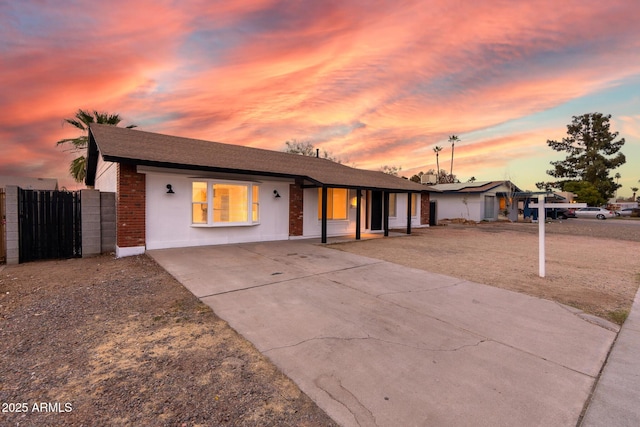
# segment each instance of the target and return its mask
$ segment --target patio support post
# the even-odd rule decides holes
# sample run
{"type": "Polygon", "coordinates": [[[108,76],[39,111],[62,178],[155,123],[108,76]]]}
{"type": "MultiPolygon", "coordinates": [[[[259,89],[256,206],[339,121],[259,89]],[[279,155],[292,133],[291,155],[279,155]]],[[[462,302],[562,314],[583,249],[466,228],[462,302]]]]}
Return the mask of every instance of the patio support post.
{"type": "Polygon", "coordinates": [[[322,190],[322,204],[321,209],[322,213],[321,224],[321,243],[327,243],[327,187],[323,185],[322,190]]]}
{"type": "Polygon", "coordinates": [[[357,188],[356,193],[356,231],[355,236],[356,240],[360,240],[361,238],[361,202],[362,190],[357,188]]]}
{"type": "Polygon", "coordinates": [[[389,194],[386,190],[383,193],[383,213],[384,235],[385,237],[389,235],[389,194]]]}
{"type": "Polygon", "coordinates": [[[406,234],[411,234],[411,222],[412,202],[412,194],[414,193],[407,193],[408,200],[407,201],[407,229],[406,234]]]}

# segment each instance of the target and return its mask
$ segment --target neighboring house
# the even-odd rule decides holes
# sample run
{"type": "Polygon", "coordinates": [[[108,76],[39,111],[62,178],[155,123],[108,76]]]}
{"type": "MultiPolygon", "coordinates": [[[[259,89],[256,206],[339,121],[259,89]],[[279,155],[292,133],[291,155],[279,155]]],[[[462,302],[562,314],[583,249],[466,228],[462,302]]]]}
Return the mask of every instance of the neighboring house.
{"type": "Polygon", "coordinates": [[[0,188],[5,188],[10,185],[14,185],[27,190],[50,190],[48,191],[58,190],[58,183],[57,179],[51,178],[38,178],[28,177],[10,176],[0,175],[0,188]]]}
{"type": "Polygon", "coordinates": [[[360,232],[381,230],[388,234],[389,228],[406,227],[408,233],[412,227],[429,224],[429,187],[380,172],[356,169],[324,159],[280,152],[165,135],[105,125],[90,125],[86,184],[99,190],[116,193],[117,257],[138,254],[150,249],[319,237],[326,243],[327,236],[354,235],[360,239],[360,232]],[[385,216],[385,200],[389,207],[385,216]]]}
{"type": "Polygon", "coordinates": [[[476,221],[496,221],[500,216],[504,216],[516,222],[518,218],[517,202],[513,196],[522,191],[509,181],[489,181],[479,182],[473,182],[446,184],[439,184],[430,186],[438,192],[431,193],[431,200],[435,200],[437,204],[437,220],[460,218],[476,221]]]}

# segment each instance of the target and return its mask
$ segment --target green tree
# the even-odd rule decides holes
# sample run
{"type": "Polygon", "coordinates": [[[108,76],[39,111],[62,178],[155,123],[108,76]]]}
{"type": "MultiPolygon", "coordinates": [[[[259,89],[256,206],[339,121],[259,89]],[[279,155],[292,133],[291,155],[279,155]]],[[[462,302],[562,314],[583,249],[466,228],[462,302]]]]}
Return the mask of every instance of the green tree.
{"type": "MultiPolygon", "coordinates": [[[[59,146],[63,145],[70,146],[70,151],[77,152],[86,152],[88,144],[88,133],[89,125],[93,123],[112,125],[117,126],[122,120],[118,114],[112,114],[95,111],[91,113],[85,110],[79,109],[76,113],[74,119],[64,119],[63,124],[66,123],[71,125],[82,131],[84,135],[74,138],[62,139],[55,144],[59,146]]],[[[78,182],[84,181],[86,174],[86,159],[84,155],[80,155],[71,162],[69,167],[69,171],[72,177],[78,182]]],[[[126,128],[133,128],[137,125],[130,125],[126,128]]]]}
{"type": "Polygon", "coordinates": [[[625,142],[624,138],[617,140],[618,132],[611,132],[609,121],[612,115],[604,115],[600,113],[590,113],[579,116],[574,116],[571,124],[567,125],[567,136],[560,141],[548,140],[547,144],[555,151],[568,153],[564,160],[550,162],[554,169],[546,171],[551,176],[564,179],[549,184],[557,188],[563,188],[566,192],[565,184],[574,181],[584,181],[593,185],[605,201],[612,197],[620,186],[609,175],[610,171],[614,170],[626,162],[626,158],[620,151],[625,142]]]}
{"type": "Polygon", "coordinates": [[[575,193],[577,202],[586,203],[591,206],[599,206],[606,203],[607,199],[603,198],[602,196],[594,185],[585,181],[572,181],[564,184],[564,191],[575,193]]]}
{"type": "Polygon", "coordinates": [[[417,183],[421,183],[421,178],[424,174],[424,172],[422,171],[418,172],[420,173],[414,175],[409,178],[411,182],[412,181],[417,183]]]}

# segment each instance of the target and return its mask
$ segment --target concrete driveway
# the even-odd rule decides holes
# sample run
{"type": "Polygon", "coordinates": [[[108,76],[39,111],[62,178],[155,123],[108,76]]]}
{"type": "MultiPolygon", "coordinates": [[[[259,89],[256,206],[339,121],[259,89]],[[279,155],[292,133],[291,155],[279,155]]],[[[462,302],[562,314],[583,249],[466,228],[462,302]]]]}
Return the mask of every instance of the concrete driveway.
{"type": "Polygon", "coordinates": [[[469,426],[575,426],[617,333],[587,321],[579,311],[556,303],[500,289],[334,250],[305,240],[149,251],[153,258],[270,359],[339,424],[346,426],[469,426]]]}

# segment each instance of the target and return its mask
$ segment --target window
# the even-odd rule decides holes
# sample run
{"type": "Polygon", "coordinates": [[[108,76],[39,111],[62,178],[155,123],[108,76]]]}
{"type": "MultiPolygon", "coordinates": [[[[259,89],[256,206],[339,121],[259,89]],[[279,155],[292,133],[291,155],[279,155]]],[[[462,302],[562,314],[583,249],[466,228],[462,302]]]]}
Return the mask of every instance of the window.
{"type": "Polygon", "coordinates": [[[389,216],[392,217],[396,217],[396,193],[390,193],[389,196],[389,216]]]}
{"type": "Polygon", "coordinates": [[[411,193],[411,215],[412,217],[416,217],[417,215],[417,193],[411,193]]]}
{"type": "Polygon", "coordinates": [[[192,185],[192,224],[206,224],[208,221],[207,209],[208,205],[207,200],[207,182],[193,182],[192,185]]]}
{"type": "Polygon", "coordinates": [[[253,188],[252,193],[252,222],[256,223],[257,222],[259,221],[259,188],[256,184],[251,187],[253,188]]]}
{"type": "Polygon", "coordinates": [[[250,225],[259,222],[259,188],[258,184],[248,183],[213,181],[192,182],[192,224],[197,225],[222,226],[227,225],[250,225]]]}
{"type": "MultiPolygon", "coordinates": [[[[327,220],[346,220],[348,217],[348,189],[328,188],[327,191],[327,220]]],[[[322,220],[322,188],[318,188],[318,219],[322,220]]]]}

